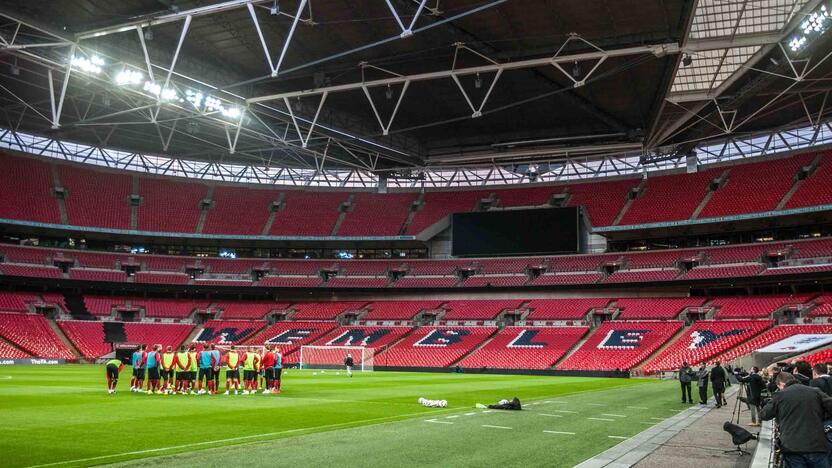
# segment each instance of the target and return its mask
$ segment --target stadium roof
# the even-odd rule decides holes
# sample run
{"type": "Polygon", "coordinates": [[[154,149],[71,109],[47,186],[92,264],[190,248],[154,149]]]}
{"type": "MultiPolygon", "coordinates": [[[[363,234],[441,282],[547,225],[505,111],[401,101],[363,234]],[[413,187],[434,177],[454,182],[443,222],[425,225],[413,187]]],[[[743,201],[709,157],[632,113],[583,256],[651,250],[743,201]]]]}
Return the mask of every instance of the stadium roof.
{"type": "Polygon", "coordinates": [[[142,1],[83,0],[62,2],[8,0],[0,8],[0,100],[4,128],[60,140],[191,160],[320,171],[324,169],[407,170],[444,166],[525,164],[558,159],[640,155],[643,161],[680,159],[701,140],[739,137],[774,128],[817,124],[826,120],[829,39],[821,34],[795,52],[788,47],[789,38],[825,3],[818,0],[603,0],[598,2],[489,0],[318,1],[314,0],[142,1]]]}

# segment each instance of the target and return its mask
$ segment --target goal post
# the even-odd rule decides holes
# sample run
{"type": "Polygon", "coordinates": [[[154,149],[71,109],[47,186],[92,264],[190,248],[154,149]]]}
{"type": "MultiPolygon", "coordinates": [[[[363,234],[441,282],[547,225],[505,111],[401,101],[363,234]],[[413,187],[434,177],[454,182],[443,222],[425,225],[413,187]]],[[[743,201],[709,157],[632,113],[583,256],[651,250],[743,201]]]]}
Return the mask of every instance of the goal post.
{"type": "Polygon", "coordinates": [[[306,345],[300,347],[299,356],[299,368],[304,369],[340,369],[344,367],[344,360],[349,353],[352,356],[354,364],[354,370],[366,371],[373,371],[373,365],[375,349],[371,348],[356,346],[324,346],[306,345]]]}

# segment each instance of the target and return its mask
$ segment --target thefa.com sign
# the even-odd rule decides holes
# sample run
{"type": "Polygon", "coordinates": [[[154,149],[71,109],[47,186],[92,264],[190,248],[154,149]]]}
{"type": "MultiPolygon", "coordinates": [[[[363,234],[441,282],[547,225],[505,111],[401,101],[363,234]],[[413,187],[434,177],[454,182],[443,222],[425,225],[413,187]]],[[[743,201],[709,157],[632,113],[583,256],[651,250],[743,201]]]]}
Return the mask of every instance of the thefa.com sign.
{"type": "Polygon", "coordinates": [[[57,365],[66,363],[64,359],[7,359],[3,360],[0,360],[0,365],[57,365]]]}

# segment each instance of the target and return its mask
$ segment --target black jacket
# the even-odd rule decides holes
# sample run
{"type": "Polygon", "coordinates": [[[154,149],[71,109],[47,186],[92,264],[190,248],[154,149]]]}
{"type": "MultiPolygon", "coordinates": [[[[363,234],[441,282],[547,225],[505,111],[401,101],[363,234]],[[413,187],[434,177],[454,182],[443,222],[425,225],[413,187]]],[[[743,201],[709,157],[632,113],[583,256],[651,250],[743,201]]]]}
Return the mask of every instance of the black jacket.
{"type": "Polygon", "coordinates": [[[761,401],[761,394],[766,385],[766,384],[762,377],[758,374],[750,374],[747,376],[737,378],[741,382],[747,384],[748,397],[747,398],[750,405],[760,405],[761,401]]]}
{"type": "Polygon", "coordinates": [[[679,381],[683,383],[687,383],[691,382],[695,374],[693,370],[688,366],[684,366],[679,369],[678,375],[679,381]]]}
{"type": "Polygon", "coordinates": [[[809,383],[809,386],[817,388],[822,392],[828,396],[832,396],[832,378],[828,377],[821,377],[812,379],[809,383]]]}
{"type": "Polygon", "coordinates": [[[711,369],[710,374],[710,379],[712,383],[717,384],[724,384],[726,377],[726,373],[724,369],[720,366],[716,366],[711,369]]]}
{"type": "Polygon", "coordinates": [[[780,428],[780,441],[785,453],[827,453],[827,441],[824,431],[823,422],[827,414],[832,414],[832,399],[817,389],[793,382],[782,390],[775,393],[770,401],[761,411],[761,420],[770,420],[776,417],[780,428]]]}

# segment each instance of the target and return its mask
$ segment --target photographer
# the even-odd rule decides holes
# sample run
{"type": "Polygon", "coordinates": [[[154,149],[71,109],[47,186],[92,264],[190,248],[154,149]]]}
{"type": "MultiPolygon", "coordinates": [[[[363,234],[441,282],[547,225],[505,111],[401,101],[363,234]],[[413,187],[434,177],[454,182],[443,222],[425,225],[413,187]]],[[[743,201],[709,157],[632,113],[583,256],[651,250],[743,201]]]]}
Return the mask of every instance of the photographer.
{"type": "Polygon", "coordinates": [[[751,368],[751,373],[743,375],[737,371],[735,375],[739,382],[746,385],[747,393],[746,401],[751,413],[751,422],[748,426],[760,426],[762,421],[758,418],[761,407],[761,394],[766,385],[759,371],[758,367],[755,366],[751,368]]]}
{"type": "Polygon", "coordinates": [[[762,410],[761,418],[766,421],[776,418],[780,431],[779,439],[786,468],[801,467],[810,467],[829,468],[829,463],[827,456],[827,441],[823,423],[826,414],[832,414],[832,399],[815,388],[798,384],[796,377],[788,372],[779,372],[775,380],[778,390],[762,410]]]}
{"type": "Polygon", "coordinates": [[[682,366],[678,372],[678,378],[680,382],[682,395],[682,403],[686,403],[693,404],[691,393],[692,386],[691,382],[695,374],[687,362],[683,362],[682,366]]]}

